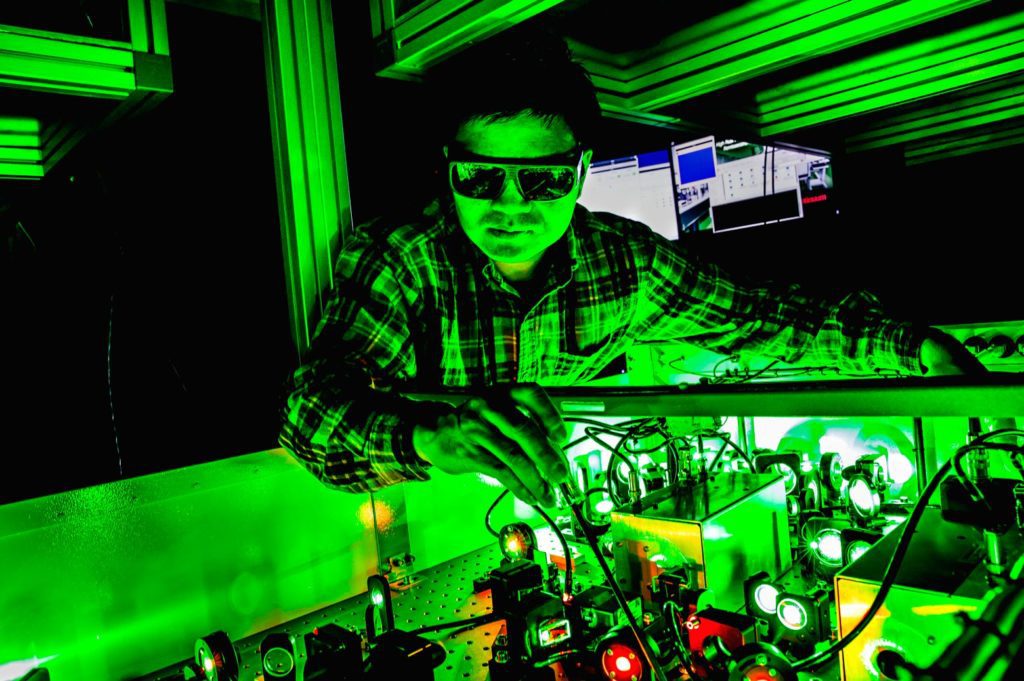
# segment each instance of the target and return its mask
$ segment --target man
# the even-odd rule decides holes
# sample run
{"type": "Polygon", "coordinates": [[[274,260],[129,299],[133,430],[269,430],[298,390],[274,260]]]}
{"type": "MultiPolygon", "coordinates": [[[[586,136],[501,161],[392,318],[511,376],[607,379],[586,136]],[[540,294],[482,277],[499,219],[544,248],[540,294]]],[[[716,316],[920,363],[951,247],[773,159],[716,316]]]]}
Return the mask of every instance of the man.
{"type": "Polygon", "coordinates": [[[326,484],[354,491],[370,490],[405,480],[426,479],[431,465],[447,473],[480,472],[493,476],[527,503],[553,504],[552,486],[569,478],[568,467],[559,447],[567,436],[562,421],[540,386],[571,385],[591,379],[636,340],[684,339],[716,351],[834,364],[847,370],[899,369],[908,373],[960,373],[980,366],[956,341],[937,332],[887,319],[872,296],[861,293],[834,302],[807,299],[794,290],[779,292],[738,286],[720,271],[638,223],[608,214],[593,214],[576,204],[591,158],[591,147],[601,115],[590,80],[560,39],[516,30],[464,53],[442,76],[437,98],[450,112],[446,147],[448,194],[410,225],[368,224],[343,250],[337,264],[335,287],[305,362],[294,374],[280,442],[326,484]],[[404,399],[399,392],[412,387],[468,387],[478,395],[459,408],[404,399]]]}

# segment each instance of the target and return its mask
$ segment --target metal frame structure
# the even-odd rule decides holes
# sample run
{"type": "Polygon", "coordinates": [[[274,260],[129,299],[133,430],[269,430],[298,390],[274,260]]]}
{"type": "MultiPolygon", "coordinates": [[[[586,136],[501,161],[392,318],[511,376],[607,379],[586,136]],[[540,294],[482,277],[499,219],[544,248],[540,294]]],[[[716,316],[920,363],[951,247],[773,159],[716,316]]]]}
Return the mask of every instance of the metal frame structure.
{"type": "Polygon", "coordinates": [[[109,113],[97,120],[49,120],[35,116],[0,116],[0,179],[41,179],[94,127],[108,125],[128,115],[136,114],[154,105],[173,90],[164,0],[127,0],[129,41],[117,41],[3,25],[0,29],[0,87],[30,90],[54,94],[114,100],[118,102],[109,113]]]}

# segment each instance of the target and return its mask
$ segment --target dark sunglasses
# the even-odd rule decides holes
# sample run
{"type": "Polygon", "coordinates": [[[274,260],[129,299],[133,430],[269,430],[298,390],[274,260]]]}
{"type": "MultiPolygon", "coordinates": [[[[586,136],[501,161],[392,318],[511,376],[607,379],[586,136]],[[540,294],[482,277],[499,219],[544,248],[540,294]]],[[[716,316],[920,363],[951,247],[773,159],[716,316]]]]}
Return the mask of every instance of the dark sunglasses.
{"type": "Polygon", "coordinates": [[[564,198],[575,189],[582,171],[583,149],[576,148],[563,154],[536,158],[514,159],[478,156],[464,150],[453,151],[448,154],[449,182],[453,191],[461,196],[477,199],[495,199],[501,196],[510,173],[521,196],[528,201],[550,201],[564,198]]]}

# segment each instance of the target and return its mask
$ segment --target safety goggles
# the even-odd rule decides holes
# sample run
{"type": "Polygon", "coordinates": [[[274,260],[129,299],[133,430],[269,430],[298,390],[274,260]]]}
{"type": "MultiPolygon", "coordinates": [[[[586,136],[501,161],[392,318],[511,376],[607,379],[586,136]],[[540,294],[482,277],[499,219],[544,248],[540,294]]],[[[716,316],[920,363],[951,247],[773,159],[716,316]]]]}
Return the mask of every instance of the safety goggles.
{"type": "Polygon", "coordinates": [[[576,148],[563,154],[535,158],[515,159],[479,156],[464,150],[451,151],[448,155],[448,168],[449,182],[453,191],[461,196],[477,199],[497,199],[502,193],[510,175],[520,195],[527,201],[551,201],[563,198],[575,189],[582,170],[583,149],[576,148]]]}

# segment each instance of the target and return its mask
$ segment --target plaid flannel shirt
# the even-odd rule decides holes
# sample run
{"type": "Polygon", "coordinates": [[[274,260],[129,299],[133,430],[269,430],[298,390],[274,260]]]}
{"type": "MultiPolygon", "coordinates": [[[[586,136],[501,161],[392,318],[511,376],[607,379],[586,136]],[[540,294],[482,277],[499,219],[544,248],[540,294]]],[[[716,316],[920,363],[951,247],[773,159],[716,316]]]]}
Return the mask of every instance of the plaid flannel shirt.
{"type": "Polygon", "coordinates": [[[334,287],[305,361],[291,376],[280,443],[327,486],[364,492],[409,479],[428,479],[427,465],[416,456],[401,428],[411,403],[400,394],[402,388],[481,387],[504,382],[533,382],[543,386],[567,386],[590,380],[636,341],[680,339],[725,354],[753,354],[785,361],[832,365],[855,373],[888,368],[919,375],[918,354],[924,330],[888,319],[873,296],[860,291],[837,302],[808,298],[795,288],[773,289],[740,285],[717,267],[688,254],[685,244],[669,242],[641,223],[576,206],[569,231],[548,251],[547,277],[535,301],[526,303],[459,227],[452,207],[442,211],[436,201],[418,222],[390,227],[374,222],[359,229],[337,259],[334,287]]]}

